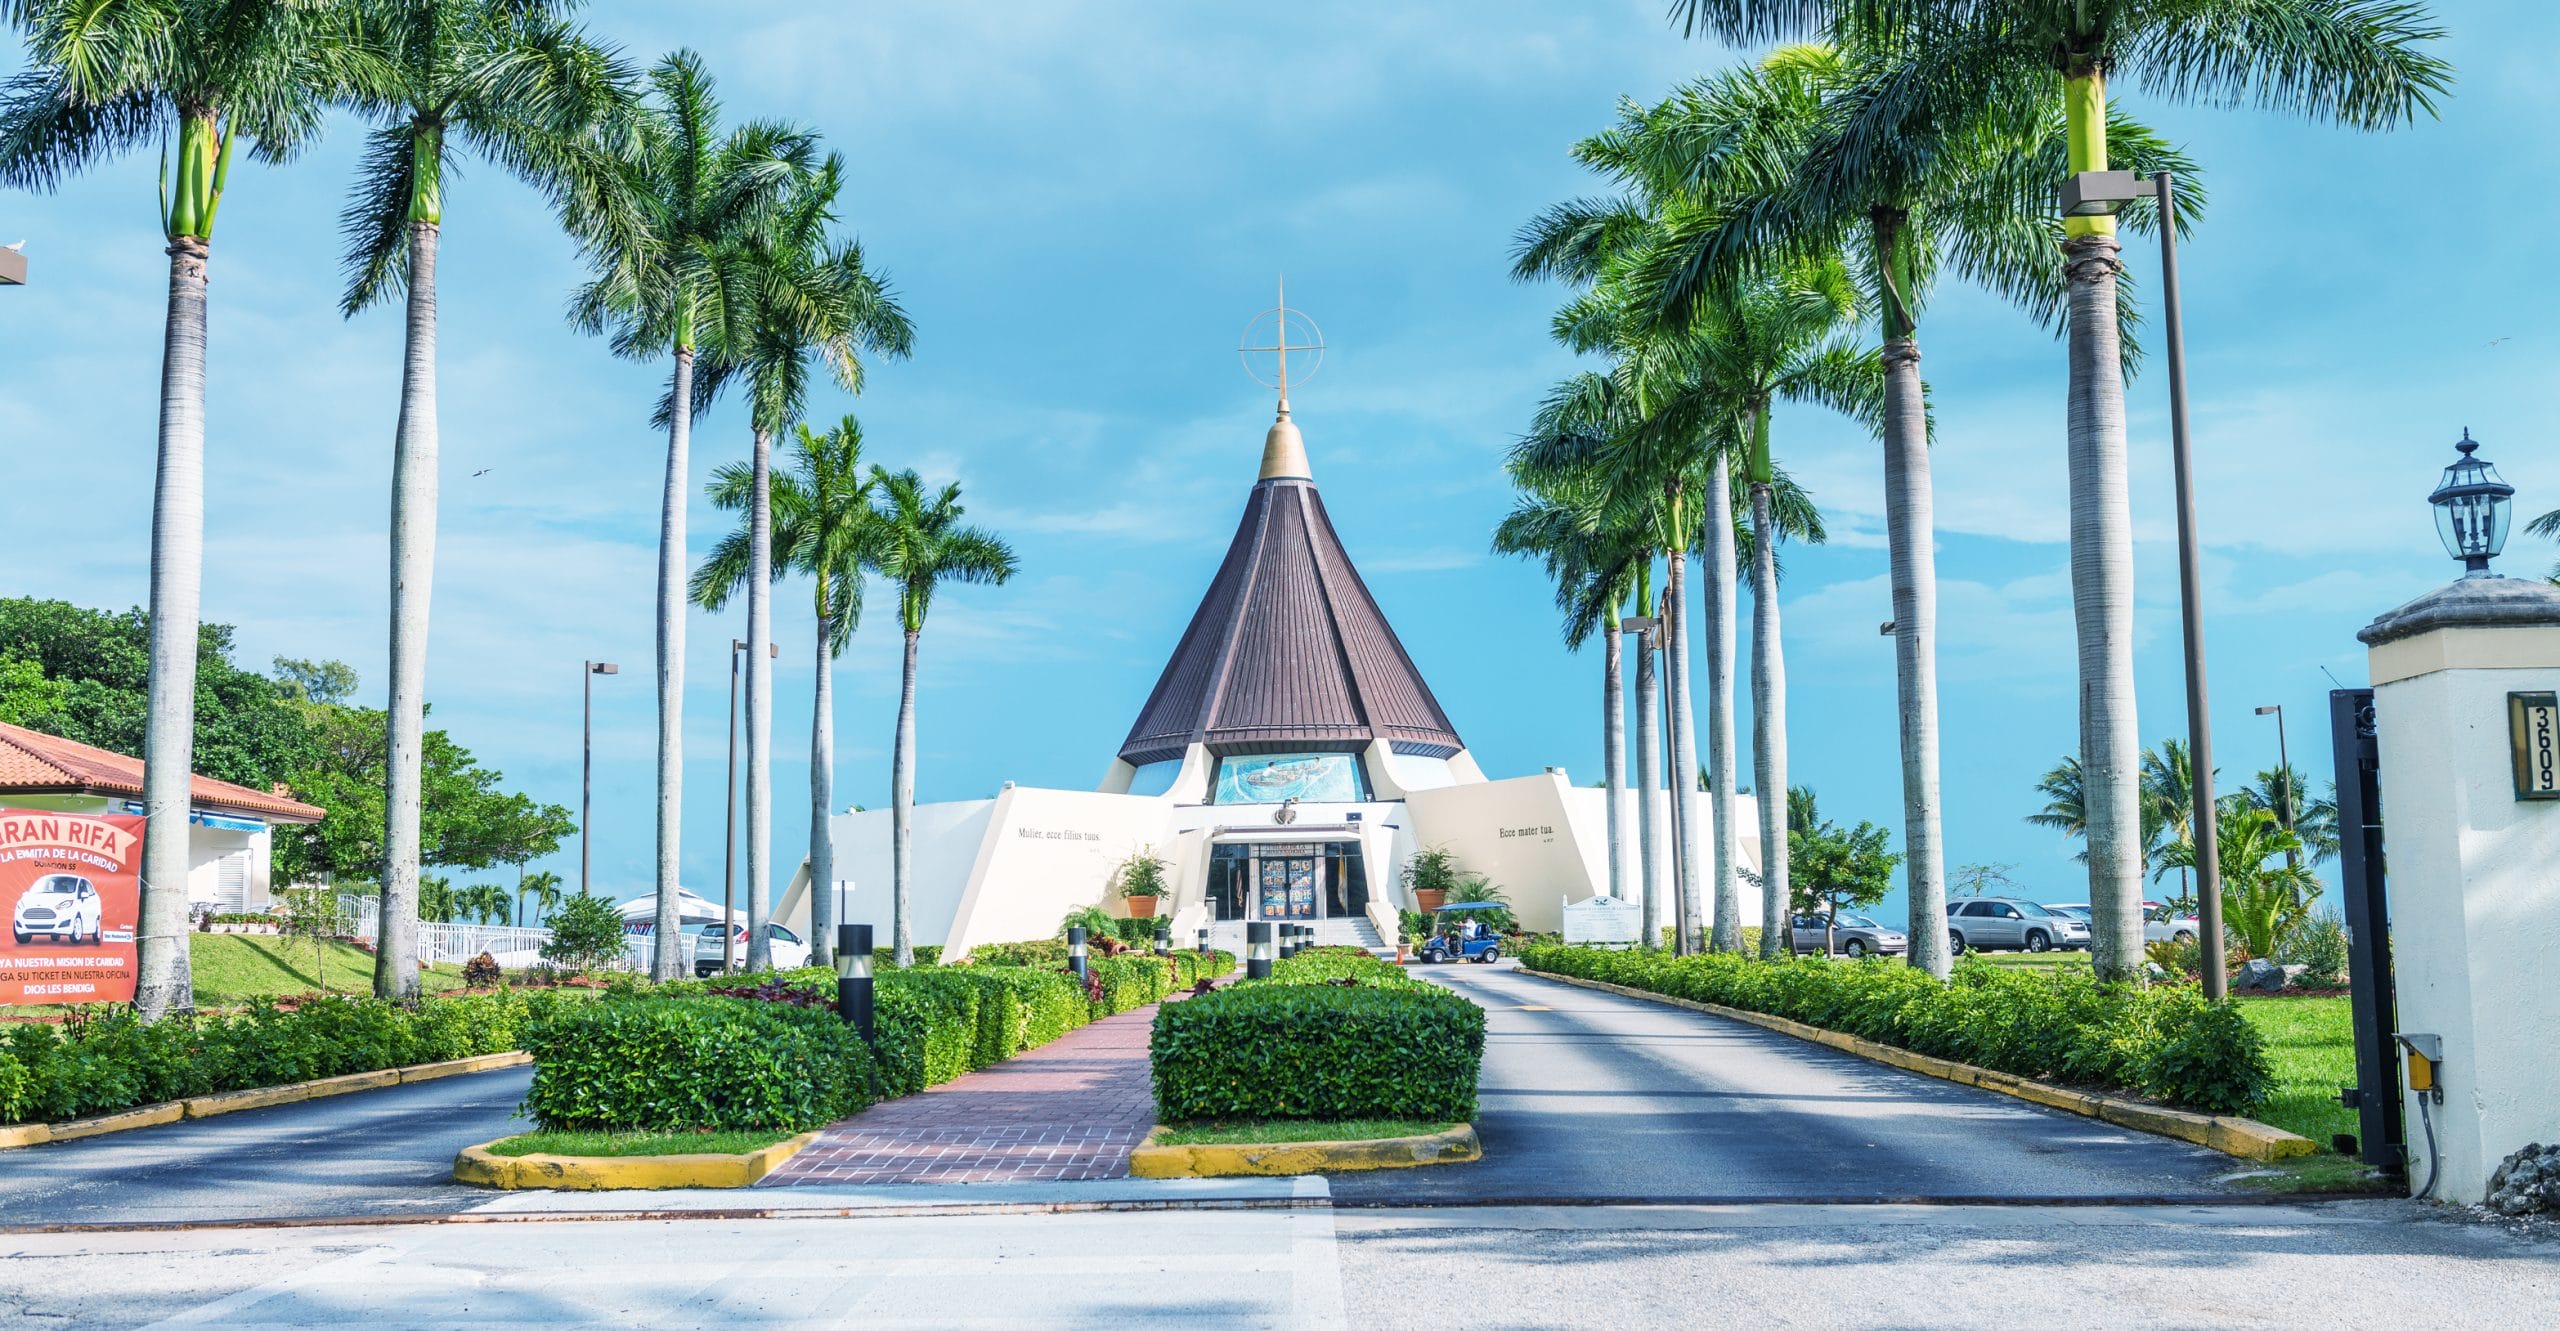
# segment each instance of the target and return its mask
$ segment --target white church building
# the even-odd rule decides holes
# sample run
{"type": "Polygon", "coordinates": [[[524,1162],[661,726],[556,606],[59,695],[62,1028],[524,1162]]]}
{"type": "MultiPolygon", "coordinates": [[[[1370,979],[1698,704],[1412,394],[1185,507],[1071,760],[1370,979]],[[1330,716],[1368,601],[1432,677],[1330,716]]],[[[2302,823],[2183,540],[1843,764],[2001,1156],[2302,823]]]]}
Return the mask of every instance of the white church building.
{"type": "MultiPolygon", "coordinates": [[[[1094,904],[1123,915],[1114,873],[1142,849],[1167,862],[1169,893],[1156,907],[1185,947],[1205,928],[1222,947],[1240,948],[1246,921],[1285,920],[1314,926],[1321,941],[1393,946],[1399,908],[1410,908],[1401,871],[1417,849],[1443,848],[1502,888],[1525,929],[1557,931],[1565,904],[1609,893],[1605,790],[1570,784],[1562,767],[1500,780],[1486,777],[1356,570],[1321,500],[1284,390],[1253,487],[1225,558],[1096,790],[1040,789],[1009,783],[991,798],[916,805],[911,825],[911,937],[954,958],[984,944],[1052,937],[1069,911],[1094,904]]],[[[832,821],[842,921],[872,923],[884,944],[890,934],[891,812],[840,813],[832,821]]],[[[774,915],[805,934],[811,905],[805,862],[774,915]]],[[[1737,799],[1741,863],[1758,865],[1757,820],[1748,797],[1737,799]]],[[[1668,845],[1669,796],[1655,792],[1656,819],[1668,845]]],[[[1746,923],[1758,924],[1758,892],[1746,890],[1746,923]]],[[[1637,794],[1624,795],[1632,848],[1637,794]]],[[[1631,861],[1623,870],[1632,896],[1639,871],[1631,861]]]]}

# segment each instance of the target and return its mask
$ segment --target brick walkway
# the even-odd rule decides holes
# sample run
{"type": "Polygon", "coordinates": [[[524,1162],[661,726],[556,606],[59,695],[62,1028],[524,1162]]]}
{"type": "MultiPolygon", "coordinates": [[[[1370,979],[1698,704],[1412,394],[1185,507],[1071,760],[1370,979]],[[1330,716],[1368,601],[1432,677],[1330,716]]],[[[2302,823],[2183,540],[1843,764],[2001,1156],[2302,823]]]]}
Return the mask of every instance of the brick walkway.
{"type": "Polygon", "coordinates": [[[1087,1025],[1038,1048],[912,1096],[884,1103],[834,1125],[758,1185],[1003,1182],[1126,1177],[1131,1150],[1155,1123],[1147,1046],[1155,1009],[1152,1005],[1087,1025]]]}

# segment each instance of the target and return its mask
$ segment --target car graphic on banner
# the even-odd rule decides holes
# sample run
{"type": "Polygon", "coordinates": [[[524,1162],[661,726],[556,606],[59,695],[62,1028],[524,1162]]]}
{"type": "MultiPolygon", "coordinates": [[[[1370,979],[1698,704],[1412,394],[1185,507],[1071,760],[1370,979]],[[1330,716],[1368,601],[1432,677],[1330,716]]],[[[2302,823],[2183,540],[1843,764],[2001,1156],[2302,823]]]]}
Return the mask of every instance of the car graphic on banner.
{"type": "Polygon", "coordinates": [[[10,910],[10,931],[0,942],[0,1005],[131,1001],[136,989],[140,859],[145,819],[129,814],[84,814],[0,808],[0,899],[10,910]]]}

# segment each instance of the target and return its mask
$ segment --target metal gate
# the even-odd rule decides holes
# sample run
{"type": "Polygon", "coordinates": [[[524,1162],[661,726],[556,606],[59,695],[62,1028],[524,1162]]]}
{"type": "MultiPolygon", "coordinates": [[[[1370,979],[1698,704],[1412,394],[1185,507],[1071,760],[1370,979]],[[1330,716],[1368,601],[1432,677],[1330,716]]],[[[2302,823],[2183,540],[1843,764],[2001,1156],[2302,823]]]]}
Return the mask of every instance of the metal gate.
{"type": "Polygon", "coordinates": [[[2359,1154],[2367,1164],[2398,1174],[2406,1169],[2402,1092],[2393,1042],[2395,1010],[2379,784],[2378,742],[2372,689],[2333,689],[2330,696],[2345,923],[2350,933],[2350,976],[2357,1086],[2342,1089],[2341,1102],[2359,1111],[2359,1154]]]}

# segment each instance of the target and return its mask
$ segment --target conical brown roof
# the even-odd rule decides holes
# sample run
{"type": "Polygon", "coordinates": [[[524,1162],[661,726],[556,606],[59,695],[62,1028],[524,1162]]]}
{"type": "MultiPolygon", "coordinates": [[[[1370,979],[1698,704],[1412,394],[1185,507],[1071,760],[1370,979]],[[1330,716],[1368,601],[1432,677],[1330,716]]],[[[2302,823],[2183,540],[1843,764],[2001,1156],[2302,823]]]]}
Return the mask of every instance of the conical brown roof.
{"type": "Polygon", "coordinates": [[[1225,753],[1346,748],[1386,738],[1397,751],[1445,758],[1464,747],[1352,564],[1306,471],[1295,427],[1283,414],[1266,445],[1264,476],[1254,487],[1228,552],[1119,754],[1133,765],[1178,758],[1189,743],[1204,742],[1225,753]]]}

